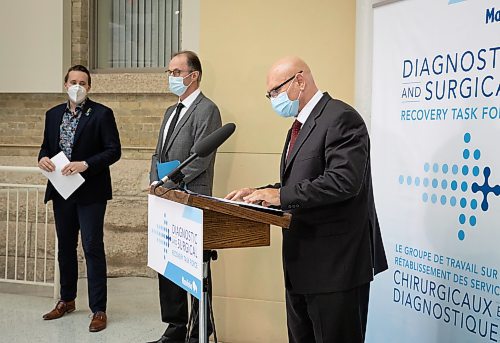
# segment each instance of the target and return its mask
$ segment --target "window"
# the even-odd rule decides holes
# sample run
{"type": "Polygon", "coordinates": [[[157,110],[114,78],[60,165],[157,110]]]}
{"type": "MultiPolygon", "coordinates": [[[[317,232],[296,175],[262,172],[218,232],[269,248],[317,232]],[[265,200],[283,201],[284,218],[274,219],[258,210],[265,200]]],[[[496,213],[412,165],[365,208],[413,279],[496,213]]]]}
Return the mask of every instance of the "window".
{"type": "Polygon", "coordinates": [[[91,62],[93,69],[107,69],[133,71],[140,71],[166,68],[172,54],[180,50],[180,12],[181,0],[93,0],[91,23],[93,39],[90,40],[92,49],[91,54],[91,62]]]}

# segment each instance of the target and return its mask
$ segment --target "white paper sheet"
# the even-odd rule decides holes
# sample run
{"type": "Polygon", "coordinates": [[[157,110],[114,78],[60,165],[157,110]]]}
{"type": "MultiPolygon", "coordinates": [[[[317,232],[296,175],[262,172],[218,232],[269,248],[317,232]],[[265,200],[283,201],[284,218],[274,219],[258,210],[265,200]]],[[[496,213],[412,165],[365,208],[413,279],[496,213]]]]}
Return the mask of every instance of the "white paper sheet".
{"type": "Polygon", "coordinates": [[[79,173],[72,175],[64,176],[61,172],[62,168],[70,162],[64,153],[62,151],[50,159],[55,165],[56,169],[52,172],[48,172],[41,170],[42,174],[47,177],[54,187],[65,200],[77,189],[81,186],[85,180],[79,173]]]}

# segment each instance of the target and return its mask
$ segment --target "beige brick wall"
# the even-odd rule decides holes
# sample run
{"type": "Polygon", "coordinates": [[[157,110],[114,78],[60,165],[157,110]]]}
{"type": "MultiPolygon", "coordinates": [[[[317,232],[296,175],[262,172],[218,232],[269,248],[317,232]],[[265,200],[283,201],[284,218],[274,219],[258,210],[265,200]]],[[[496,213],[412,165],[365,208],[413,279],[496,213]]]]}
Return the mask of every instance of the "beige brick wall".
{"type": "Polygon", "coordinates": [[[72,0],[71,7],[72,22],[71,27],[71,61],[72,65],[79,64],[87,66],[89,61],[88,51],[89,45],[89,0],[72,0]]]}
{"type": "MultiPolygon", "coordinates": [[[[149,159],[156,143],[159,128],[165,109],[176,101],[176,96],[161,94],[91,94],[90,97],[94,100],[112,108],[115,114],[123,149],[123,158],[149,159]]],[[[65,101],[66,94],[42,94],[0,93],[0,155],[9,156],[26,156],[37,152],[42,140],[45,113],[47,109],[65,101]]]]}

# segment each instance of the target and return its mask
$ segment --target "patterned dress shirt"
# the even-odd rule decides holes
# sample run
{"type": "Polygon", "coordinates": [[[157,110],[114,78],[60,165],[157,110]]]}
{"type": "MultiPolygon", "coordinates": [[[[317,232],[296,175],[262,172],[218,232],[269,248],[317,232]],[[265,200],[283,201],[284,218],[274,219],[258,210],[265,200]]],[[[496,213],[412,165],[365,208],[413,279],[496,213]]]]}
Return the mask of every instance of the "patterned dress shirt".
{"type": "Polygon", "coordinates": [[[77,106],[74,115],[71,111],[69,104],[69,102],[63,115],[62,122],[60,126],[60,139],[59,144],[61,149],[69,160],[71,161],[71,157],[75,134],[86,100],[85,100],[77,106]]]}

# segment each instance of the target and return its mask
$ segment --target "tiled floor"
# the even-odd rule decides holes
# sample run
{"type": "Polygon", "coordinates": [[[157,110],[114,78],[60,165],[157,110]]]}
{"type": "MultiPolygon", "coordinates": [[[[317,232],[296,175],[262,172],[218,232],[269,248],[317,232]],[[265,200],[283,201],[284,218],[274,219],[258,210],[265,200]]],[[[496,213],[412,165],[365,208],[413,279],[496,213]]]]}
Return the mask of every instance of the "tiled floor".
{"type": "Polygon", "coordinates": [[[49,321],[42,320],[42,314],[53,308],[54,304],[52,297],[29,295],[12,294],[12,289],[7,289],[4,284],[0,289],[0,343],[27,342],[35,342],[39,343],[48,342],[91,342],[95,343],[130,342],[146,342],[159,338],[166,327],[160,320],[157,279],[144,278],[114,278],[108,280],[108,328],[98,333],[89,333],[88,328],[90,321],[90,312],[88,308],[86,282],[85,278],[79,281],[79,289],[75,312],[68,314],[57,320],[49,321]]]}

